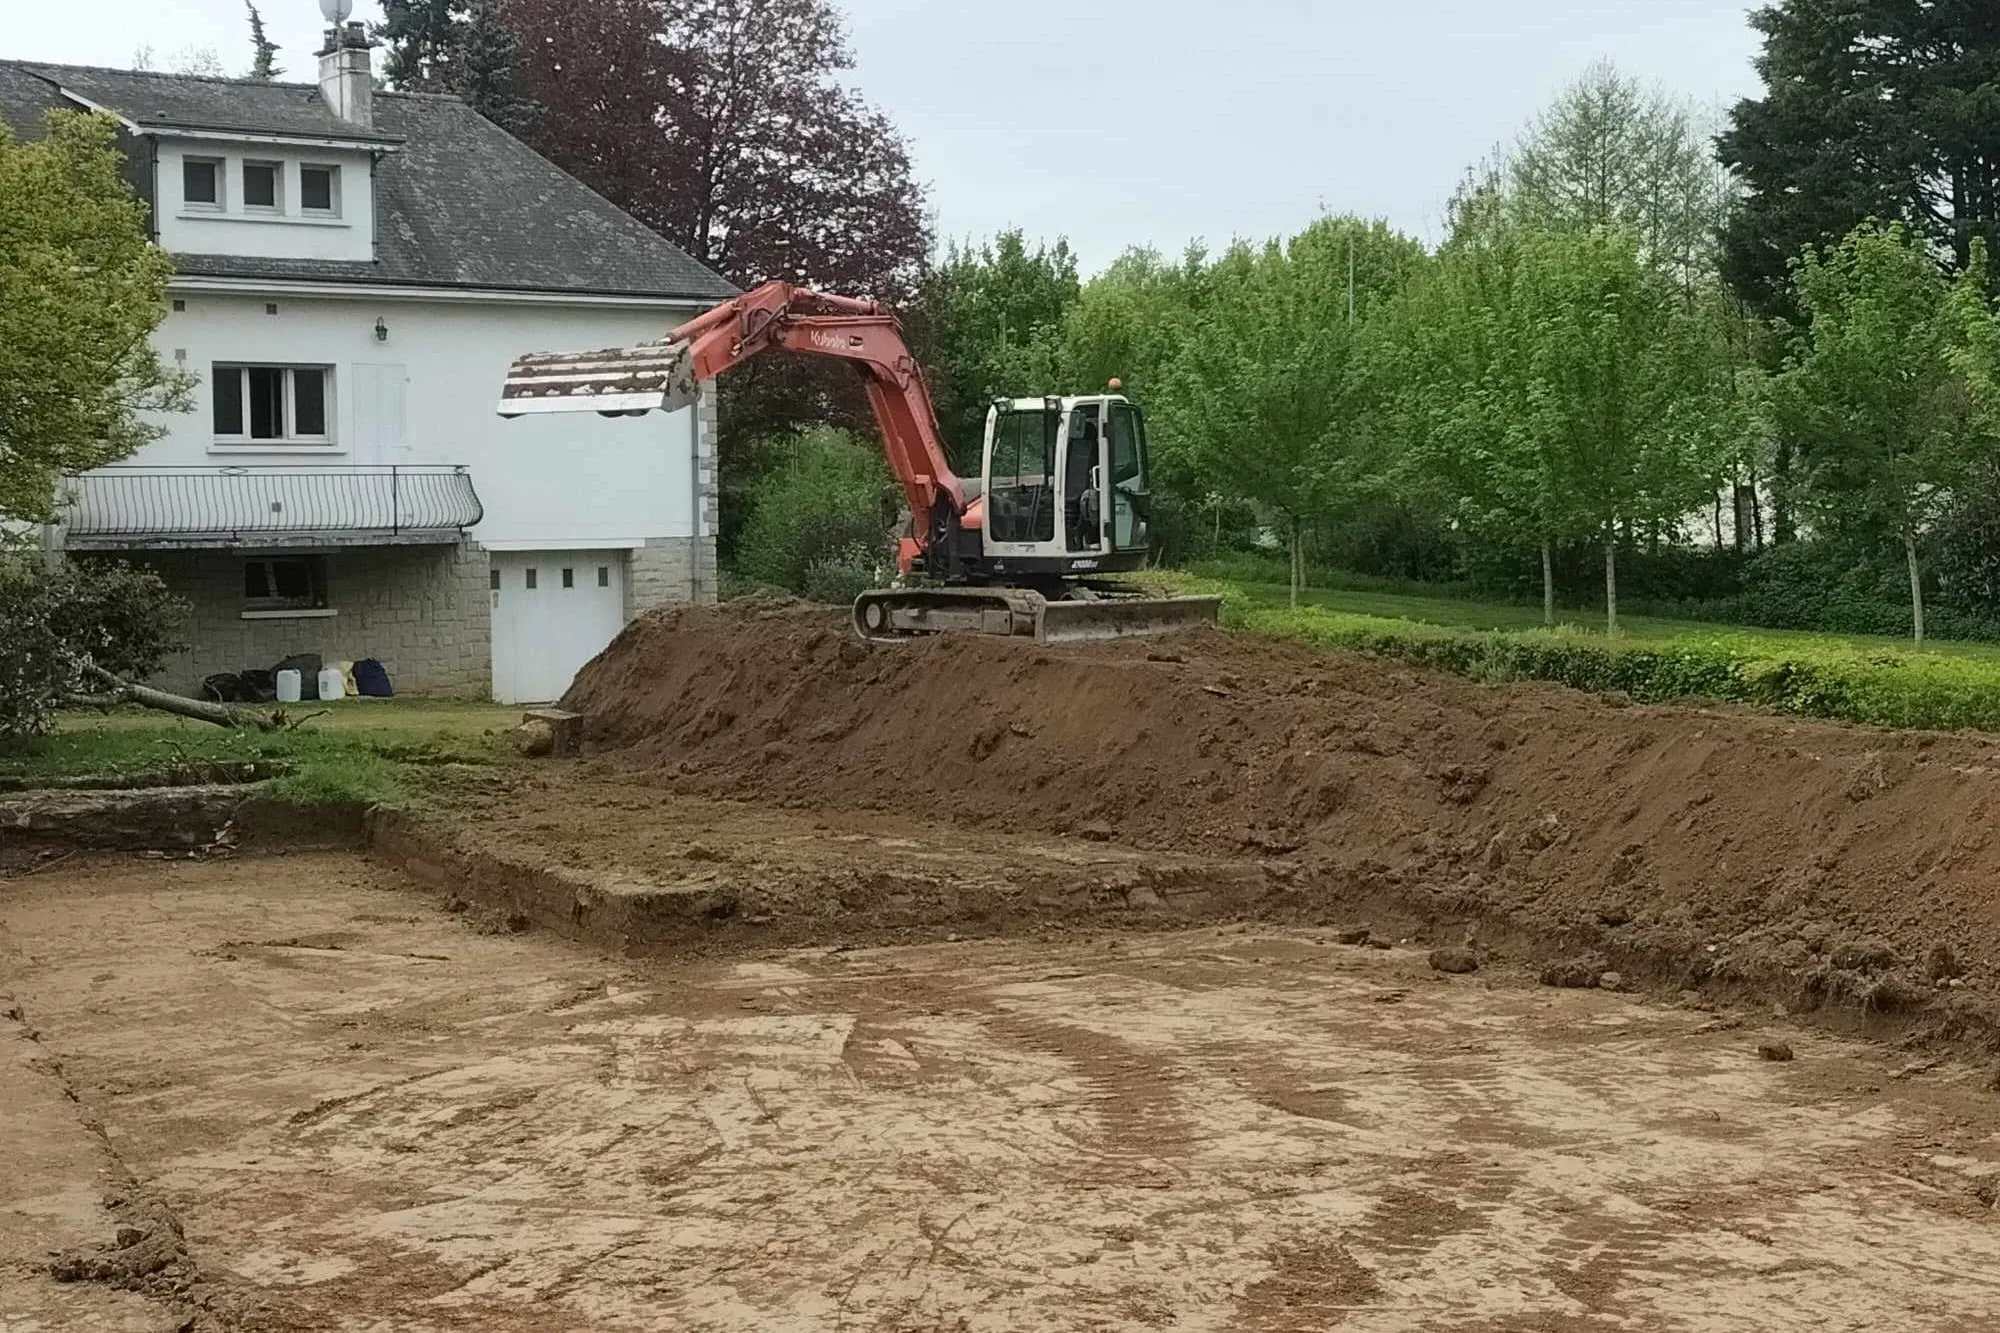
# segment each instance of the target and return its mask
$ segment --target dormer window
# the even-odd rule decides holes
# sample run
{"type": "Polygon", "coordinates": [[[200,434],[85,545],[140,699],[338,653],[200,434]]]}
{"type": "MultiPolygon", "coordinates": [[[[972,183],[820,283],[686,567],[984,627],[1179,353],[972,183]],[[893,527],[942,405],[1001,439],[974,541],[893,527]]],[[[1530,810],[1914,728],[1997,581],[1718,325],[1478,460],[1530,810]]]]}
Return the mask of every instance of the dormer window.
{"type": "Polygon", "coordinates": [[[244,161],[243,166],[243,204],[246,209],[280,211],[280,191],[279,184],[283,167],[280,163],[244,161]]]}
{"type": "Polygon", "coordinates": [[[300,206],[303,213],[325,216],[337,215],[338,209],[338,166],[305,165],[300,168],[300,206]]]}
{"type": "Polygon", "coordinates": [[[218,210],[222,207],[221,183],[222,163],[215,158],[183,158],[183,202],[188,208],[218,210]]]}

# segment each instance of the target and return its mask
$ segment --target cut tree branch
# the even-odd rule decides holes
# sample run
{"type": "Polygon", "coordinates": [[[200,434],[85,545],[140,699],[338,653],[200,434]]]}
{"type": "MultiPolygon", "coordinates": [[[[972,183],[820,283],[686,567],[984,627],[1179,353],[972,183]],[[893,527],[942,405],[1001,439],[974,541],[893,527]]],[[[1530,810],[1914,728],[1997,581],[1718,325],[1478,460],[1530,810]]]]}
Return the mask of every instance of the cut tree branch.
{"type": "MultiPolygon", "coordinates": [[[[128,682],[93,664],[85,664],[83,670],[86,676],[108,688],[110,698],[116,701],[128,702],[229,728],[253,727],[267,731],[291,729],[281,710],[266,712],[195,699],[128,682]]],[[[89,696],[94,704],[107,696],[89,696]]]]}

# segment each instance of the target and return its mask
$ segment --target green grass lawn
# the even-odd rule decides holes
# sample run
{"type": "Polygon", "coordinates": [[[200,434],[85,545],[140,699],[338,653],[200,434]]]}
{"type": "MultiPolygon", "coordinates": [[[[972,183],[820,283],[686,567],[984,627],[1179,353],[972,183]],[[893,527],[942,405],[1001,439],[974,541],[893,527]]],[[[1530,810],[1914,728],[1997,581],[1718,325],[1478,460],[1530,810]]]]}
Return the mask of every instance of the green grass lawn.
{"type": "MultiPolygon", "coordinates": [[[[1378,592],[1307,588],[1301,591],[1300,603],[1348,614],[1478,630],[1525,630],[1542,628],[1540,607],[1378,592]]],[[[1692,638],[1723,638],[1820,649],[1834,648],[1865,654],[1915,655],[1917,651],[1907,639],[1765,628],[1620,614],[1621,638],[1636,643],[1664,643],[1692,638]]],[[[1922,653],[1978,659],[2000,663],[2000,644],[1931,640],[1922,653]]],[[[1229,585],[1242,596],[1267,606],[1285,607],[1289,590],[1282,584],[1233,582],[1229,585]]],[[[1557,622],[1578,632],[1602,634],[1605,622],[1601,611],[1557,608],[1557,622]]]]}
{"type": "MultiPolygon", "coordinates": [[[[348,698],[336,701],[306,702],[283,706],[292,717],[323,713],[303,725],[314,730],[400,736],[465,735],[518,724],[524,711],[520,706],[450,700],[348,698]]],[[[65,713],[58,723],[58,732],[87,731],[203,729],[220,733],[220,728],[148,709],[128,706],[106,713],[84,710],[65,713]]]]}
{"type": "Polygon", "coordinates": [[[252,728],[229,729],[138,707],[66,713],[51,735],[0,752],[0,778],[27,783],[84,776],[138,774],[215,763],[271,762],[290,770],[273,784],[274,793],[309,801],[344,801],[407,806],[447,799],[468,774],[511,761],[506,735],[522,716],[520,707],[448,701],[352,699],[287,707],[294,719],[325,711],[290,731],[263,732],[252,728]]]}

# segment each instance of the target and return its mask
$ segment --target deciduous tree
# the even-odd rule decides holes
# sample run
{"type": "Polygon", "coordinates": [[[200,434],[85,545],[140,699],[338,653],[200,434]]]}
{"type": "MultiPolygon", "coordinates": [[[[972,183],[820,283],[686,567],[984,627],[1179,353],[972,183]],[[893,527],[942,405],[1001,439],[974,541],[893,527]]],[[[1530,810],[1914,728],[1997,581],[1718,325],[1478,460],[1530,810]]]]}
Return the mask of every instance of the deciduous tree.
{"type": "Polygon", "coordinates": [[[1920,536],[2000,442],[1995,386],[2000,379],[2000,323],[1984,293],[1988,276],[1983,242],[1975,242],[1962,270],[1947,275],[1926,242],[1900,223],[1870,224],[1826,251],[1808,250],[1794,267],[1800,317],[1787,367],[1775,385],[1774,407],[1799,443],[1802,497],[1824,524],[1879,534],[1900,544],[1909,571],[1912,638],[1921,644],[1925,635],[1920,536]]]}
{"type": "Polygon", "coordinates": [[[1504,198],[1531,224],[1561,228],[1624,228],[1637,238],[1643,259],[1671,277],[1686,291],[1696,290],[1716,271],[1718,233],[1734,189],[1714,158],[1711,137],[1687,104],[1645,86],[1602,61],[1561,92],[1524,133],[1503,167],[1504,198]]]}
{"type": "Polygon", "coordinates": [[[1647,261],[1638,235],[1620,227],[1573,228],[1521,222],[1497,211],[1465,220],[1432,267],[1388,313],[1373,359],[1393,407],[1391,417],[1404,441],[1403,476],[1438,503],[1474,538],[1541,552],[1545,620],[1554,618],[1554,549],[1566,540],[1596,540],[1603,552],[1607,631],[1617,632],[1617,549],[1621,528],[1673,522],[1706,497],[1708,479],[1741,430],[1733,364],[1718,354],[1711,305],[1689,302],[1674,279],[1647,261]]]}
{"type": "Polygon", "coordinates": [[[1475,199],[1462,208],[1454,234],[1435,259],[1385,311],[1369,342],[1370,369],[1399,442],[1395,475],[1399,490],[1439,512],[1465,537],[1501,550],[1539,551],[1545,624],[1555,623],[1554,547],[1577,526],[1551,440],[1533,432],[1530,306],[1522,294],[1521,228],[1496,210],[1482,210],[1475,199]]]}
{"type": "MultiPolygon", "coordinates": [[[[520,42],[522,89],[545,109],[527,133],[532,145],[739,286],[778,278],[905,305],[914,291],[929,245],[922,195],[903,139],[888,119],[842,81],[853,63],[839,15],[826,0],[504,0],[501,15],[520,42]]],[[[853,377],[842,368],[768,357],[724,380],[722,462],[725,473],[740,468],[749,440],[814,423],[862,424],[868,418],[853,377]]]]}
{"type": "Polygon", "coordinates": [[[1051,338],[1080,291],[1075,257],[1064,240],[1030,247],[1019,229],[1008,231],[983,244],[951,245],[923,274],[907,324],[927,373],[945,441],[961,468],[978,461],[987,407],[994,397],[1081,391],[1039,381],[1033,348],[1051,338]]]}
{"type": "Polygon", "coordinates": [[[1369,386],[1360,355],[1360,326],[1424,259],[1421,245],[1377,222],[1327,217],[1284,244],[1237,245],[1207,275],[1211,298],[1194,317],[1162,394],[1162,412],[1204,478],[1215,488],[1262,504],[1283,524],[1291,557],[1291,598],[1294,606],[1304,577],[1303,534],[1308,523],[1329,510],[1361,499],[1382,473],[1381,436],[1367,416],[1369,386]]]}
{"type": "Polygon", "coordinates": [[[0,124],[0,521],[49,521],[57,508],[61,475],[117,462],[162,432],[141,413],[191,406],[191,380],[162,366],[149,339],[165,313],[169,260],[148,238],[145,209],[125,183],[116,122],[106,116],[56,111],[48,117],[45,138],[17,143],[0,124]]]}
{"type": "Polygon", "coordinates": [[[1707,498],[1719,460],[1731,447],[1735,386],[1710,357],[1703,309],[1688,304],[1675,282],[1646,260],[1639,237],[1625,229],[1595,228],[1585,231],[1537,231],[1523,236],[1516,290],[1523,338],[1521,437],[1550,466],[1562,513],[1572,521],[1575,535],[1593,534],[1603,543],[1607,633],[1618,633],[1617,550],[1621,524],[1637,528],[1674,521],[1707,498]]]}

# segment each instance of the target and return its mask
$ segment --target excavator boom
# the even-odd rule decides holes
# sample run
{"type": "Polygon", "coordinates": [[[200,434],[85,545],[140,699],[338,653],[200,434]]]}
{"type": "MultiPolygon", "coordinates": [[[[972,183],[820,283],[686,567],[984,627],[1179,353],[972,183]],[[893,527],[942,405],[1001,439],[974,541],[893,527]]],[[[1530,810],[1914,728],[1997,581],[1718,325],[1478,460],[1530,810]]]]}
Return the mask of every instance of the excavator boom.
{"type": "Polygon", "coordinates": [[[963,484],[953,473],[938,433],[929,389],[894,317],[872,302],[824,294],[774,281],[717,306],[670,331],[663,340],[630,348],[520,356],[504,383],[499,411],[504,416],[554,411],[595,410],[608,415],[677,409],[694,403],[698,386],[773,348],[849,361],[861,369],[891,470],[919,524],[919,549],[899,553],[906,574],[925,545],[920,536],[943,504],[962,528],[978,526],[963,484]]]}

